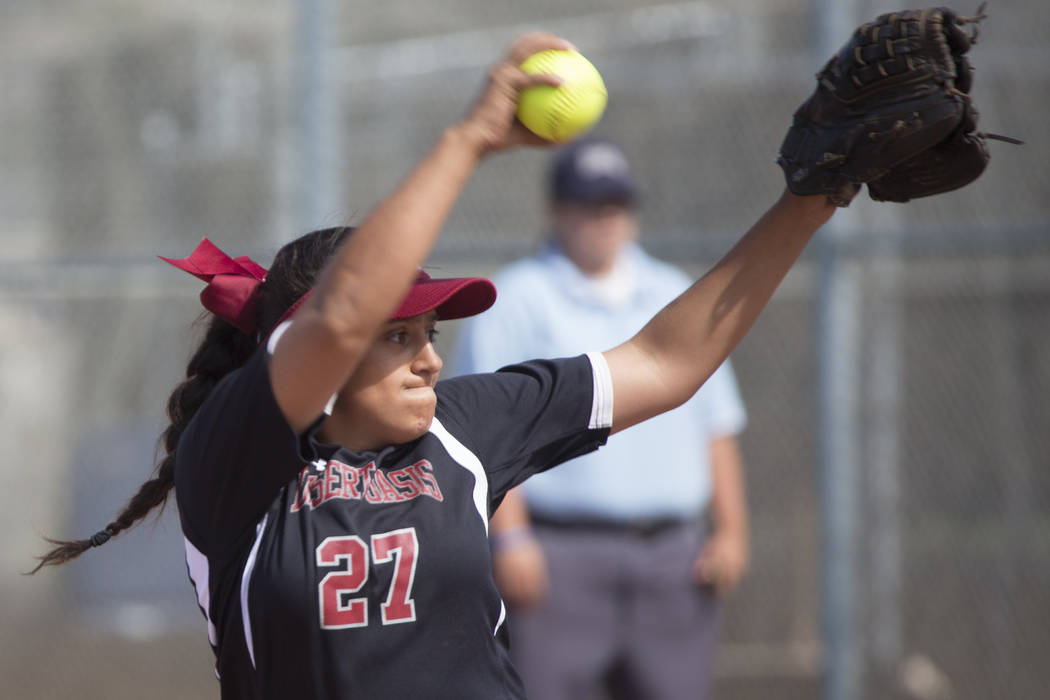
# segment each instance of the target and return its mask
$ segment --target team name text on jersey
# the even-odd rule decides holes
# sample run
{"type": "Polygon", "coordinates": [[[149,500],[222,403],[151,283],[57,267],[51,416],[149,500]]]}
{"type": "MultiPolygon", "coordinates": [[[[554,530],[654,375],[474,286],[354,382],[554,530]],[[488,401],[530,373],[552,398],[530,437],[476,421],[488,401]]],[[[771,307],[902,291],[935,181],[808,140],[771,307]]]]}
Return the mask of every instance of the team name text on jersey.
{"type": "Polygon", "coordinates": [[[443,502],[443,496],[431,463],[427,460],[421,460],[411,465],[388,471],[378,469],[374,461],[360,467],[354,467],[335,460],[329,460],[321,472],[312,466],[303,469],[299,476],[296,498],[289,511],[296,512],[305,507],[316,508],[333,499],[362,500],[372,504],[395,503],[427,496],[443,502]]]}

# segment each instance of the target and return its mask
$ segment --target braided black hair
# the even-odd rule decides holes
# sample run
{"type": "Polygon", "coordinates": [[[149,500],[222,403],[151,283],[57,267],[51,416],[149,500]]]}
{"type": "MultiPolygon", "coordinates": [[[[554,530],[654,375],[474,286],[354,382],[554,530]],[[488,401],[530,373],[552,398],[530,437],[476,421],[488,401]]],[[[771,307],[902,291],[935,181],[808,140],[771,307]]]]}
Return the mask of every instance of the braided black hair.
{"type": "Polygon", "coordinates": [[[278,252],[263,284],[259,287],[258,322],[259,333],[248,336],[220,317],[212,317],[203,339],[189,361],[185,380],[175,387],[167,402],[167,413],[170,423],[160,437],[165,452],[155,469],[153,477],[144,483],[114,520],[89,538],[77,540],[44,539],[56,546],[39,558],[38,565],[27,573],[34,574],[46,565],[60,565],[75,558],[92,547],[100,546],[144,518],[159,506],[162,510],[174,485],[175,451],[183,431],[214,388],[224,376],[245,364],[287,309],[313,287],[323,266],[352,229],[348,227],[334,227],[309,233],[283,246],[278,252]]]}

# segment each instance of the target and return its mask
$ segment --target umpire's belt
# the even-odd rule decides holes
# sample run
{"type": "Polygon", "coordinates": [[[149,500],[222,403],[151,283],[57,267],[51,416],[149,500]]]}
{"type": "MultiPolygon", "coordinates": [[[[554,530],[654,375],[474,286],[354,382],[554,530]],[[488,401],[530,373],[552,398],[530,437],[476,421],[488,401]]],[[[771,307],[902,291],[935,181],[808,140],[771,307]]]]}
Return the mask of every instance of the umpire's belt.
{"type": "Polygon", "coordinates": [[[534,526],[566,531],[614,534],[643,538],[651,537],[676,528],[695,525],[696,519],[692,518],[646,518],[626,520],[618,520],[590,517],[577,517],[551,516],[532,514],[531,519],[534,526]]]}

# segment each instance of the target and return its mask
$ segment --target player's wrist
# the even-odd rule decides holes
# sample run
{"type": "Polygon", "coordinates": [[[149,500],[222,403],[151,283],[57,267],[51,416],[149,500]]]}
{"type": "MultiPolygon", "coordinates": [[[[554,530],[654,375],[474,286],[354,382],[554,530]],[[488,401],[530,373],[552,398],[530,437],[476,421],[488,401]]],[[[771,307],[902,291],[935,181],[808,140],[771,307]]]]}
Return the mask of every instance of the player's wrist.
{"type": "Polygon", "coordinates": [[[490,548],[493,554],[501,553],[518,549],[524,546],[534,544],[536,541],[532,528],[527,525],[520,525],[508,529],[497,532],[492,532],[489,538],[490,548]]]}
{"type": "Polygon", "coordinates": [[[446,128],[441,138],[441,145],[463,153],[475,163],[481,160],[489,151],[488,141],[485,134],[479,129],[471,127],[469,123],[461,122],[446,128]]]}
{"type": "Polygon", "coordinates": [[[828,221],[837,210],[837,206],[824,194],[808,195],[797,194],[785,187],[780,201],[781,205],[788,208],[801,220],[807,221],[813,226],[818,228],[828,221]]]}

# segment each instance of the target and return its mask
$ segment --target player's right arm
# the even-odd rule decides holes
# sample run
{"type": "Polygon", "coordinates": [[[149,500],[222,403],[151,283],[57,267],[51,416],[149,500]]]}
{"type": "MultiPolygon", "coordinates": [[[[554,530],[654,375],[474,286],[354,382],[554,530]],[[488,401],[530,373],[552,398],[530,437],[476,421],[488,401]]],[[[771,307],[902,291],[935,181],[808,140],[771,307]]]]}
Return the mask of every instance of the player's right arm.
{"type": "Polygon", "coordinates": [[[641,331],[625,343],[604,353],[612,377],[614,400],[612,433],[618,431],[678,406],[690,398],[728,356],[751,327],[779,284],[817,230],[830,219],[836,208],[824,195],[798,196],[785,189],[780,198],[718,263],[714,268],[652,318],[641,331]]]}
{"type": "Polygon", "coordinates": [[[525,74],[518,66],[528,55],[547,48],[572,48],[566,41],[547,33],[530,33],[517,38],[504,59],[491,70],[486,85],[467,116],[444,132],[435,146],[391,195],[381,202],[335,255],[322,274],[316,287],[276,346],[270,364],[271,385],[280,408],[294,431],[301,432],[319,416],[330,397],[347,382],[382,324],[396,308],[431,249],[446,218],[479,161],[488,154],[520,145],[544,143],[514,119],[518,96],[523,88],[539,84],[558,85],[557,77],[525,74]]]}

